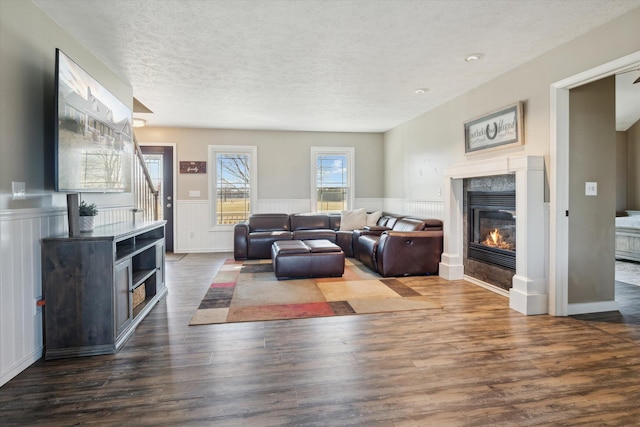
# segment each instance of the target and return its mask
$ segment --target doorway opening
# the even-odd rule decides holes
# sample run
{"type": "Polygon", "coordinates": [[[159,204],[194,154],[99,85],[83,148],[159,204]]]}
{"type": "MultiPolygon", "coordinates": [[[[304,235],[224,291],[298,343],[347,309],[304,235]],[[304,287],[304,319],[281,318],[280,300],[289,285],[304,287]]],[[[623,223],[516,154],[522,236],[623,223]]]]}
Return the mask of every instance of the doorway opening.
{"type": "Polygon", "coordinates": [[[640,65],[640,51],[577,74],[551,84],[551,107],[550,170],[550,230],[549,253],[549,313],[558,316],[573,314],[569,307],[568,298],[568,280],[569,236],[568,227],[569,161],[569,93],[571,89],[640,65]]]}

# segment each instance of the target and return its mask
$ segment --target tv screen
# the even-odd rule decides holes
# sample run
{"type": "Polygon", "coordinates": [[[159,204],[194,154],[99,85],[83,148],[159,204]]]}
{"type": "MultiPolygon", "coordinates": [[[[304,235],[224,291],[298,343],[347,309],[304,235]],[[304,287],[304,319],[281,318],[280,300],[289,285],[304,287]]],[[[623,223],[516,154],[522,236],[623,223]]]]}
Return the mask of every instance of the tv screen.
{"type": "Polygon", "coordinates": [[[63,192],[131,192],[133,152],[132,121],[132,111],[60,50],[56,48],[56,118],[55,122],[56,152],[55,172],[56,176],[56,190],[63,192]]]}

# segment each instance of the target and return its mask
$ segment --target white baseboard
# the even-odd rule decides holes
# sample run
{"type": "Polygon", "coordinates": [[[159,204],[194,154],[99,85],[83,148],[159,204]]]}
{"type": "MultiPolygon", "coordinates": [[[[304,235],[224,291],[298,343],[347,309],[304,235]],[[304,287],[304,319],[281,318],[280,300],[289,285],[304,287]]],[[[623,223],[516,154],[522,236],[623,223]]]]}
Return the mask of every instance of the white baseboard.
{"type": "Polygon", "coordinates": [[[618,303],[615,301],[599,301],[601,302],[579,303],[569,304],[567,314],[572,315],[592,313],[596,313],[614,311],[618,311],[619,309],[618,303]]]}
{"type": "Polygon", "coordinates": [[[491,284],[475,278],[464,274],[463,278],[464,280],[491,291],[502,296],[509,298],[509,291],[503,289],[491,284]]]}
{"type": "Polygon", "coordinates": [[[0,387],[1,387],[41,358],[43,351],[44,347],[40,346],[30,354],[26,355],[13,366],[0,374],[0,387]]]}

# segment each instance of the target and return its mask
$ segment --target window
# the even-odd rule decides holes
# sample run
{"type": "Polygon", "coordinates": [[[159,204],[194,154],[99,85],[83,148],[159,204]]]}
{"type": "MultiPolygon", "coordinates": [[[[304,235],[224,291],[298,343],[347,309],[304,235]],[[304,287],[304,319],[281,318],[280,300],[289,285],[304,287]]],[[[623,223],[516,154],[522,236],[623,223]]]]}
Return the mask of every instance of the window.
{"type": "Polygon", "coordinates": [[[212,203],[213,222],[214,226],[223,225],[233,225],[248,218],[252,206],[255,206],[257,187],[255,183],[257,175],[257,169],[256,165],[257,151],[256,147],[242,146],[209,146],[210,163],[213,167],[211,172],[212,182],[212,193],[210,199],[212,203]]]}
{"type": "Polygon", "coordinates": [[[158,196],[156,210],[158,214],[158,220],[164,220],[164,210],[162,206],[164,198],[162,185],[164,172],[163,167],[163,154],[150,154],[143,153],[143,158],[147,167],[154,188],[158,190],[158,196]]]}
{"type": "Polygon", "coordinates": [[[312,185],[311,194],[313,211],[325,213],[351,209],[354,197],[353,182],[353,164],[354,150],[351,146],[347,148],[335,147],[311,147],[312,175],[311,179],[312,185]]]}

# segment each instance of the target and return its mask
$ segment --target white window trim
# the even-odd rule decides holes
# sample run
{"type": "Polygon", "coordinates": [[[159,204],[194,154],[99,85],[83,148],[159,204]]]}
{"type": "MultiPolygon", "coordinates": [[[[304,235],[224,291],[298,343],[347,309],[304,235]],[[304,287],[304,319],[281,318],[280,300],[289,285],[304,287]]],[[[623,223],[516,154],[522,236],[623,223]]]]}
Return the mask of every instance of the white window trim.
{"type": "Polygon", "coordinates": [[[310,188],[311,212],[317,212],[317,188],[316,184],[317,174],[317,157],[320,155],[346,155],[347,157],[348,170],[347,175],[347,182],[349,190],[349,196],[347,202],[347,209],[353,209],[355,198],[355,179],[354,181],[355,171],[354,161],[355,155],[355,151],[354,147],[311,147],[310,150],[311,177],[310,182],[310,188]]]}
{"type": "Polygon", "coordinates": [[[229,154],[242,153],[249,154],[251,158],[250,167],[250,213],[254,212],[258,202],[257,183],[257,146],[223,145],[208,145],[208,152],[209,166],[208,171],[209,195],[210,229],[218,231],[233,229],[234,225],[228,224],[217,224],[216,218],[217,210],[217,165],[216,158],[217,154],[229,154]]]}

